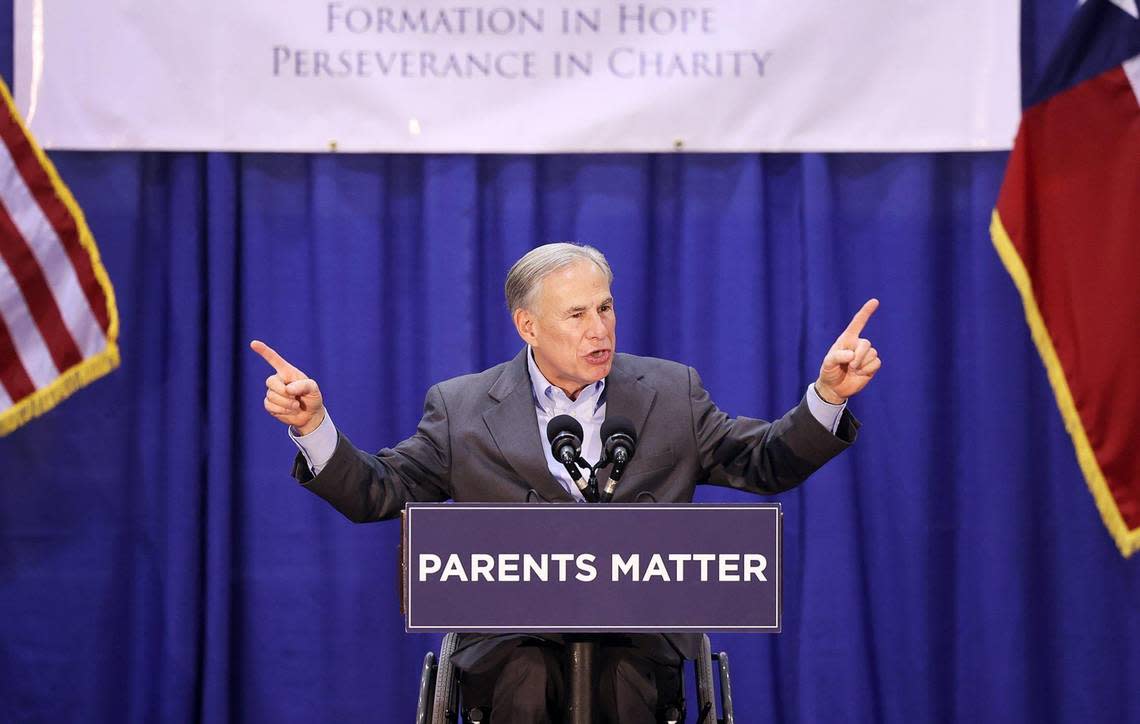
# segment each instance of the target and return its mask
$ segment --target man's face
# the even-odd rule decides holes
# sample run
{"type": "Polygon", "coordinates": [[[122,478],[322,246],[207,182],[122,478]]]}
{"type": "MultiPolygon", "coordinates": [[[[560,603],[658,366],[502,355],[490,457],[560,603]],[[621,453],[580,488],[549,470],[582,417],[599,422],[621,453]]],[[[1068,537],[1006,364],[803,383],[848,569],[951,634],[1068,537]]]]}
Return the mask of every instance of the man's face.
{"type": "Polygon", "coordinates": [[[612,298],[605,273],[595,264],[587,260],[581,260],[548,275],[541,281],[532,310],[516,310],[515,323],[521,336],[532,347],[537,365],[546,378],[573,398],[582,388],[607,376],[610,372],[616,341],[616,320],[612,298]]]}

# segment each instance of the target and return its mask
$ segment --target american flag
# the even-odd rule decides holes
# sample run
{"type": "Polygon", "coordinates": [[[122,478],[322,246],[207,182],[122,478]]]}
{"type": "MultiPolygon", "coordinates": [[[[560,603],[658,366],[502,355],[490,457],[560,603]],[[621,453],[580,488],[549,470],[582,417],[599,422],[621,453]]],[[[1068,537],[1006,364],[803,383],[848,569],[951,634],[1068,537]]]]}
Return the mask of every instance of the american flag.
{"type": "Polygon", "coordinates": [[[82,212],[48,158],[27,131],[6,85],[0,81],[4,104],[0,117],[0,336],[0,436],[48,410],[86,384],[105,375],[118,365],[118,319],[113,290],[82,212]]]}

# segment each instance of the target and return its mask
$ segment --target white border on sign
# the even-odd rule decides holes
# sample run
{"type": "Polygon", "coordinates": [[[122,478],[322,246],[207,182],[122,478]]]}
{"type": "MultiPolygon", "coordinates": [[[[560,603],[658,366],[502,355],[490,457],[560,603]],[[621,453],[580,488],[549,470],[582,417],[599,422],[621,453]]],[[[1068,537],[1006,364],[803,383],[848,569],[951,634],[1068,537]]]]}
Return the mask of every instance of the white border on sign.
{"type": "MultiPolygon", "coordinates": [[[[411,591],[412,559],[412,513],[418,509],[435,511],[452,510],[509,510],[533,512],[533,506],[525,504],[506,505],[449,503],[451,504],[410,504],[405,508],[407,523],[407,544],[405,552],[405,564],[408,578],[405,582],[405,609],[407,613],[406,632],[450,631],[481,632],[498,630],[522,632],[518,626],[482,626],[475,624],[464,626],[418,626],[412,623],[413,612],[411,591]]],[[[671,633],[686,631],[717,631],[721,632],[780,631],[782,594],[781,565],[776,565],[772,583],[776,588],[775,625],[745,625],[729,627],[721,625],[684,625],[558,626],[527,626],[524,631],[545,632],[581,631],[599,632],[610,631],[649,630],[671,633]]],[[[781,506],[777,503],[727,505],[709,504],[663,504],[652,507],[653,511],[678,510],[762,510],[775,512],[775,547],[778,562],[782,558],[782,519],[781,506]]],[[[645,510],[644,504],[612,504],[588,506],[569,504],[549,504],[547,509],[557,509],[562,511],[645,510]]]]}

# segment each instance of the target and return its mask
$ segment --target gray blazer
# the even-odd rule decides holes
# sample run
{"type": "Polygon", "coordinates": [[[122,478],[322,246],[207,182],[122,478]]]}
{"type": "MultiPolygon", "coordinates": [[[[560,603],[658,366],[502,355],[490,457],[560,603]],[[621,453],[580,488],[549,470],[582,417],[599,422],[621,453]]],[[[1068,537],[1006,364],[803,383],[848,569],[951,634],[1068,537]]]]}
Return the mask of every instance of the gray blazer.
{"type": "MultiPolygon", "coordinates": [[[[341,432],[334,455],[315,478],[298,454],[293,476],[355,523],[398,517],[406,502],[454,500],[464,502],[573,502],[573,498],[549,472],[543,448],[546,440],[539,430],[524,348],[514,359],[479,373],[459,377],[434,385],[427,393],[424,414],[413,436],[374,455],[358,450],[341,432]]],[[[691,502],[696,483],[710,483],[768,495],[793,488],[854,441],[859,423],[845,411],[834,436],[819,423],[803,401],[774,423],[745,417],[731,418],[714,406],[694,369],[666,360],[617,353],[606,385],[607,416],[625,416],[637,427],[639,446],[614,495],[615,502],[691,502]]],[[[690,659],[697,651],[697,637],[669,635],[668,639],[690,659]]]]}

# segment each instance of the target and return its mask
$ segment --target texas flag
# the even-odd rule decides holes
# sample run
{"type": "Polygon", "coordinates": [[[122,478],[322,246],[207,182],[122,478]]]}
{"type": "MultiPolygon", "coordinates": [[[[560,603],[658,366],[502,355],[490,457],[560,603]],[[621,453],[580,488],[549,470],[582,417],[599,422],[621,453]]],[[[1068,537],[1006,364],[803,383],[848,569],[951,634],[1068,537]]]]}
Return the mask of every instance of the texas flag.
{"type": "Polygon", "coordinates": [[[1140,17],[1135,0],[1090,0],[1080,7],[1041,84],[1025,101],[1021,123],[991,223],[992,239],[1023,300],[1026,316],[1085,477],[1107,528],[1125,557],[1140,548],[1140,17]]]}

